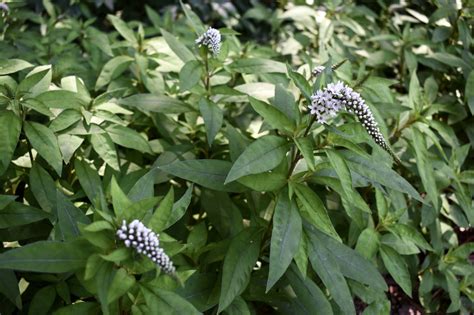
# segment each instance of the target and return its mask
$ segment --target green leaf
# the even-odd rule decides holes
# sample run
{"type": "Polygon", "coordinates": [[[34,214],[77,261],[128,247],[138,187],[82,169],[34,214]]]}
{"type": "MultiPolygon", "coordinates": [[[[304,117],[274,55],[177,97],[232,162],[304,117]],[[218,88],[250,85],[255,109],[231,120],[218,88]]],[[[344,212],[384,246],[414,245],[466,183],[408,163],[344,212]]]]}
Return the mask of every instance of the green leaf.
{"type": "Polygon", "coordinates": [[[123,220],[125,218],[125,214],[132,205],[132,204],[131,200],[127,197],[119,185],[116,180],[115,177],[112,177],[111,184],[111,191],[112,201],[114,209],[114,211],[119,221],[123,220]]]}
{"type": "Polygon", "coordinates": [[[341,310],[343,314],[356,314],[353,300],[346,281],[335,258],[319,239],[314,237],[314,232],[309,235],[310,240],[309,245],[309,258],[314,270],[318,275],[331,294],[334,300],[341,310]]]}
{"type": "Polygon", "coordinates": [[[95,90],[98,90],[104,86],[110,83],[110,81],[118,77],[122,73],[126,70],[133,60],[134,59],[128,56],[122,55],[123,56],[118,56],[111,59],[104,65],[96,81],[95,90]]]}
{"type": "Polygon", "coordinates": [[[35,163],[31,169],[30,173],[29,182],[31,189],[36,200],[41,207],[44,211],[49,212],[55,213],[56,205],[56,187],[55,183],[47,171],[42,168],[39,164],[35,163]]]}
{"type": "Polygon", "coordinates": [[[163,230],[170,217],[173,208],[174,196],[174,190],[172,185],[170,189],[158,207],[153,214],[148,224],[151,229],[158,232],[163,230]]]}
{"type": "Polygon", "coordinates": [[[189,23],[192,27],[197,35],[199,35],[203,34],[206,30],[199,17],[193,12],[188,4],[184,4],[182,3],[184,2],[180,1],[181,8],[182,8],[189,23]]]}
{"type": "Polygon", "coordinates": [[[254,228],[247,228],[240,232],[237,236],[232,239],[224,260],[222,275],[221,294],[219,300],[219,304],[218,313],[219,313],[228,307],[236,297],[240,295],[245,289],[249,283],[251,272],[258,258],[260,250],[260,245],[262,234],[260,229],[254,228]]]}
{"type": "Polygon", "coordinates": [[[413,146],[415,151],[416,157],[416,163],[423,185],[427,193],[430,200],[433,204],[436,211],[439,209],[439,196],[433,171],[433,167],[425,154],[427,150],[424,138],[421,133],[417,128],[412,128],[413,142],[413,146]]]}
{"type": "Polygon", "coordinates": [[[81,96],[77,93],[65,90],[50,90],[52,91],[47,91],[37,96],[36,100],[41,102],[49,108],[74,109],[80,110],[81,107],[86,105],[87,101],[81,98],[81,96]]]}
{"type": "Polygon", "coordinates": [[[110,304],[131,290],[136,283],[135,276],[131,275],[124,269],[120,267],[115,274],[111,284],[108,289],[108,295],[107,299],[110,304]]]}
{"type": "Polygon", "coordinates": [[[289,119],[286,115],[276,108],[262,101],[260,101],[254,98],[249,96],[249,100],[251,105],[256,112],[264,118],[266,122],[270,124],[274,129],[280,129],[278,130],[284,129],[290,132],[294,131],[295,125],[293,121],[289,119]]]}
{"type": "Polygon", "coordinates": [[[231,183],[224,185],[225,179],[232,166],[231,162],[220,160],[211,160],[203,159],[201,160],[191,160],[179,161],[159,167],[161,170],[174,176],[188,180],[205,187],[219,191],[240,192],[246,189],[237,183],[231,183]]]}
{"type": "Polygon", "coordinates": [[[326,152],[328,156],[329,160],[340,180],[342,185],[342,192],[338,192],[349,202],[350,206],[355,206],[364,205],[361,207],[357,207],[361,210],[367,213],[371,214],[371,210],[365,202],[356,202],[355,197],[356,193],[352,186],[352,179],[350,171],[346,163],[342,157],[334,150],[327,149],[326,152]]]}
{"type": "Polygon", "coordinates": [[[74,206],[66,197],[63,193],[57,190],[56,197],[56,212],[58,217],[58,221],[59,227],[63,240],[70,240],[75,238],[80,235],[80,232],[76,222],[78,222],[86,224],[90,223],[89,218],[79,209],[74,206]]]}
{"type": "Polygon", "coordinates": [[[61,112],[57,117],[52,120],[49,126],[49,127],[52,131],[57,132],[61,131],[71,126],[76,123],[82,119],[82,115],[79,111],[72,109],[66,109],[61,112]]]}
{"type": "Polygon", "coordinates": [[[178,220],[182,218],[190,204],[192,198],[193,186],[192,184],[186,191],[182,197],[173,205],[170,215],[165,226],[165,229],[171,226],[177,222],[178,220]]]}
{"type": "Polygon", "coordinates": [[[407,194],[418,201],[423,202],[423,200],[413,186],[396,172],[392,170],[382,163],[374,160],[365,158],[358,155],[345,155],[346,161],[350,169],[366,177],[370,180],[403,193],[407,194]]]}
{"type": "Polygon", "coordinates": [[[357,251],[363,256],[367,259],[372,259],[378,251],[379,245],[379,235],[372,227],[368,227],[363,230],[359,236],[356,247],[356,251],[357,251]]]}
{"type": "Polygon", "coordinates": [[[286,73],[287,71],[285,64],[280,62],[268,59],[256,58],[249,58],[247,59],[238,59],[229,65],[229,69],[234,72],[243,73],[254,73],[258,74],[265,73],[286,73]]]}
{"type": "Polygon", "coordinates": [[[289,281],[292,288],[295,292],[298,303],[302,305],[305,310],[305,314],[323,314],[332,315],[333,311],[330,304],[325,295],[317,285],[308,277],[304,278],[302,276],[296,269],[297,268],[290,267],[286,273],[286,277],[289,281]]]}
{"type": "Polygon", "coordinates": [[[0,176],[5,172],[9,165],[12,158],[19,139],[20,134],[21,130],[21,121],[13,112],[9,111],[0,111],[0,172],[0,176]]]}
{"type": "Polygon", "coordinates": [[[0,269],[0,279],[3,279],[0,282],[0,293],[13,303],[17,308],[21,309],[22,307],[21,294],[20,296],[19,285],[17,279],[13,270],[0,269]]]}
{"type": "Polygon", "coordinates": [[[292,70],[288,65],[287,67],[287,71],[288,75],[293,82],[298,88],[306,99],[309,101],[311,100],[312,90],[308,82],[304,77],[304,76],[297,72],[292,70]]]}
{"type": "Polygon", "coordinates": [[[223,111],[215,103],[204,98],[202,98],[199,103],[199,108],[204,121],[206,130],[207,138],[210,147],[216,135],[222,126],[223,120],[223,111]]]}
{"type": "Polygon", "coordinates": [[[145,298],[146,303],[150,310],[150,313],[154,314],[187,315],[194,315],[201,314],[193,305],[183,298],[177,294],[173,292],[154,287],[142,285],[141,284],[140,288],[145,298]]]}
{"type": "Polygon", "coordinates": [[[164,29],[160,29],[161,33],[163,36],[166,42],[172,51],[185,63],[191,60],[195,60],[196,59],[192,52],[173,35],[165,30],[164,29]]]}
{"type": "Polygon", "coordinates": [[[38,290],[33,297],[29,306],[28,315],[45,315],[50,314],[50,310],[53,305],[56,298],[56,290],[53,285],[49,285],[38,290]]]}
{"type": "Polygon", "coordinates": [[[302,230],[302,221],[297,208],[295,200],[290,200],[289,198],[288,189],[283,189],[278,196],[278,197],[273,218],[273,225],[270,249],[269,275],[267,282],[266,291],[267,293],[286,271],[297,251],[301,236],[302,230]]]}
{"type": "Polygon", "coordinates": [[[136,94],[120,100],[119,104],[137,108],[142,111],[149,112],[153,112],[167,114],[178,114],[187,112],[195,110],[185,103],[177,99],[162,95],[146,94],[136,94]]]}
{"type": "Polygon", "coordinates": [[[472,115],[474,115],[474,71],[471,71],[466,81],[465,90],[465,99],[472,115]]]}
{"type": "Polygon", "coordinates": [[[250,175],[245,176],[238,179],[238,183],[239,183],[256,191],[277,191],[286,185],[288,181],[286,174],[279,172],[267,172],[263,173],[250,175]]]}
{"type": "Polygon", "coordinates": [[[127,195],[130,200],[136,202],[144,199],[154,197],[154,189],[155,179],[158,169],[154,168],[149,171],[136,182],[130,190],[127,195]]]}
{"type": "Polygon", "coordinates": [[[124,38],[131,44],[135,46],[138,45],[137,39],[134,33],[128,26],[125,22],[118,17],[108,14],[107,19],[113,24],[114,28],[118,31],[120,35],[124,38]]]}
{"type": "Polygon", "coordinates": [[[405,224],[397,223],[397,224],[387,227],[387,229],[393,233],[398,235],[403,239],[407,239],[415,244],[422,249],[427,250],[433,250],[433,249],[430,244],[426,241],[420,232],[416,229],[415,228],[405,224]]]}
{"type": "Polygon", "coordinates": [[[91,142],[92,146],[97,153],[104,161],[106,163],[113,169],[118,171],[120,168],[117,152],[114,144],[111,138],[108,134],[104,133],[95,133],[91,135],[91,142]]]}
{"type": "Polygon", "coordinates": [[[38,152],[53,168],[60,177],[61,175],[63,162],[62,157],[57,139],[54,133],[47,127],[38,123],[32,122],[25,122],[24,126],[26,135],[31,144],[38,152]]]}
{"type": "Polygon", "coordinates": [[[246,175],[262,173],[270,170],[278,166],[283,158],[284,158],[287,151],[287,143],[285,139],[277,136],[268,135],[258,139],[248,146],[235,162],[226,178],[225,183],[226,184],[246,175]]]}
{"type": "Polygon", "coordinates": [[[311,135],[303,138],[296,138],[294,139],[295,143],[302,154],[310,170],[315,170],[315,166],[314,151],[313,153],[314,147],[313,145],[314,141],[311,135]]]}
{"type": "Polygon", "coordinates": [[[412,285],[408,268],[404,260],[396,251],[389,247],[382,244],[380,248],[380,253],[385,266],[388,271],[393,278],[400,286],[407,295],[412,296],[412,285]]]}
{"type": "Polygon", "coordinates": [[[183,66],[179,74],[180,88],[181,92],[189,91],[192,88],[197,84],[198,84],[200,80],[203,73],[203,66],[199,61],[195,60],[190,60],[183,66]]]}
{"type": "Polygon", "coordinates": [[[340,240],[340,238],[335,230],[333,225],[329,217],[326,209],[323,203],[317,195],[307,186],[300,184],[293,184],[291,186],[294,190],[296,194],[298,199],[301,203],[300,211],[301,215],[317,228],[327,234],[333,237],[338,240],[340,240]]]}
{"type": "Polygon", "coordinates": [[[148,141],[139,133],[133,129],[124,126],[113,124],[106,128],[106,130],[113,142],[119,145],[127,148],[134,149],[143,153],[152,153],[151,147],[149,146],[148,141]]]}
{"type": "Polygon", "coordinates": [[[283,113],[290,119],[294,122],[299,121],[299,114],[300,116],[299,110],[294,98],[293,94],[286,88],[281,84],[275,84],[275,95],[273,103],[276,108],[283,113]]]}
{"type": "Polygon", "coordinates": [[[387,291],[388,289],[384,279],[374,265],[357,252],[351,248],[318,231],[318,230],[308,224],[304,227],[309,231],[309,237],[312,243],[316,243],[327,248],[328,252],[335,258],[335,261],[338,265],[343,275],[354,280],[372,287],[377,290],[387,291]]]}
{"type": "Polygon", "coordinates": [[[456,277],[454,273],[450,270],[446,270],[445,273],[446,281],[448,289],[448,293],[451,301],[451,303],[448,309],[447,308],[447,313],[452,313],[457,311],[460,309],[461,305],[460,293],[461,291],[459,282],[456,277]]]}
{"type": "Polygon", "coordinates": [[[53,313],[55,315],[72,315],[97,314],[100,312],[100,308],[98,303],[94,302],[81,302],[62,307],[60,308],[53,313]]]}
{"type": "Polygon", "coordinates": [[[8,250],[0,254],[0,268],[4,269],[8,269],[48,273],[62,273],[74,271],[84,267],[87,259],[90,254],[89,246],[83,241],[66,242],[44,241],[39,241],[21,247],[8,250]]]}
{"type": "Polygon", "coordinates": [[[106,203],[102,183],[97,171],[93,170],[85,160],[80,160],[76,159],[74,163],[74,168],[80,184],[82,188],[92,204],[95,208],[105,210],[106,208],[106,203]]]}
{"type": "Polygon", "coordinates": [[[195,272],[191,277],[187,279],[183,287],[177,289],[176,292],[188,301],[192,303],[199,311],[203,312],[207,310],[217,304],[217,297],[215,293],[212,297],[211,295],[216,284],[216,274],[211,272],[203,273],[195,272]]]}
{"type": "Polygon", "coordinates": [[[22,70],[33,67],[33,65],[26,61],[19,59],[3,59],[5,60],[0,60],[0,75],[5,75],[15,73],[22,70]]]}

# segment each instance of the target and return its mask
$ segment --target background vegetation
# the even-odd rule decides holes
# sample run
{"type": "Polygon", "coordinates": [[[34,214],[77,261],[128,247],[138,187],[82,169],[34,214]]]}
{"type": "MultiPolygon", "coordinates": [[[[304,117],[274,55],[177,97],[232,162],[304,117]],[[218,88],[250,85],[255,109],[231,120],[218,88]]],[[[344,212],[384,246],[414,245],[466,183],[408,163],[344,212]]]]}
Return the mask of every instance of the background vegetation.
{"type": "Polygon", "coordinates": [[[0,314],[274,314],[407,314],[409,310],[433,313],[473,313],[473,274],[474,108],[473,4],[469,1],[414,1],[410,3],[382,1],[316,1],[309,5],[302,1],[190,1],[191,5],[174,2],[94,0],[3,1],[0,10],[0,314]],[[325,124],[313,123],[307,109],[311,93],[341,80],[361,94],[401,163],[393,163],[391,156],[377,146],[354,116],[343,112],[325,124]],[[160,244],[176,266],[176,274],[165,274],[148,259],[126,247],[115,235],[120,225],[138,218],[160,235],[160,244]],[[210,26],[219,29],[223,38],[220,53],[214,56],[194,42],[210,26]],[[318,76],[310,75],[314,67],[323,65],[326,69],[318,76]]]}

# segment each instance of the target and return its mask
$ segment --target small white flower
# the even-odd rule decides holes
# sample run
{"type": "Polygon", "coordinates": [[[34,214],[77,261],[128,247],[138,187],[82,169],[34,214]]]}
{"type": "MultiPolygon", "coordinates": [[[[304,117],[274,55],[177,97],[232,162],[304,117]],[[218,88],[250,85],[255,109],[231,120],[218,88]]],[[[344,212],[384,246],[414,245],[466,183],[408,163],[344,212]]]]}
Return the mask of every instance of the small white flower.
{"type": "Polygon", "coordinates": [[[215,56],[219,54],[221,45],[221,36],[220,32],[216,29],[209,27],[207,31],[203,34],[195,41],[197,45],[201,46],[203,45],[208,47],[208,48],[213,54],[215,56]]]}

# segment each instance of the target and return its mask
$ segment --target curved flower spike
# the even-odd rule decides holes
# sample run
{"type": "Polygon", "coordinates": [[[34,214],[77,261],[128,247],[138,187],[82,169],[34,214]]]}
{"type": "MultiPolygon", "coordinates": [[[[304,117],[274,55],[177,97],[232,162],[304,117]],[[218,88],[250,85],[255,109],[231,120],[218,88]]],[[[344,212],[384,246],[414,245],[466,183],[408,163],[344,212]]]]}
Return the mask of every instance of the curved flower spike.
{"type": "Polygon", "coordinates": [[[310,113],[316,116],[316,120],[320,123],[325,123],[327,119],[336,115],[341,109],[345,109],[350,112],[355,114],[366,130],[376,143],[395,158],[398,163],[400,161],[395,155],[387,144],[370,109],[365,103],[360,94],[340,81],[340,82],[328,84],[327,87],[314,93],[311,97],[310,113]]]}
{"type": "Polygon", "coordinates": [[[129,224],[123,219],[122,226],[117,231],[118,238],[124,241],[125,246],[134,248],[137,253],[146,255],[166,273],[175,273],[175,268],[169,257],[159,245],[158,235],[148,228],[139,220],[134,220],[129,224]]]}

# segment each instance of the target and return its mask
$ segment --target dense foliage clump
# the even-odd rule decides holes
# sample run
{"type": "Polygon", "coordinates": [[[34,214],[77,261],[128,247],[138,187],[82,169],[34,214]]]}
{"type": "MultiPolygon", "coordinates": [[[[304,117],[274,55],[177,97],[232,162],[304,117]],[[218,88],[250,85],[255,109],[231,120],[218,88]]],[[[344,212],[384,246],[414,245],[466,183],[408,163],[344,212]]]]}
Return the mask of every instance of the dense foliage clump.
{"type": "Polygon", "coordinates": [[[258,1],[167,3],[143,5],[121,1],[2,1],[0,10],[0,314],[347,314],[474,313],[473,229],[474,219],[474,103],[473,8],[463,1],[390,2],[384,1],[280,1],[270,4],[258,1]]]}

